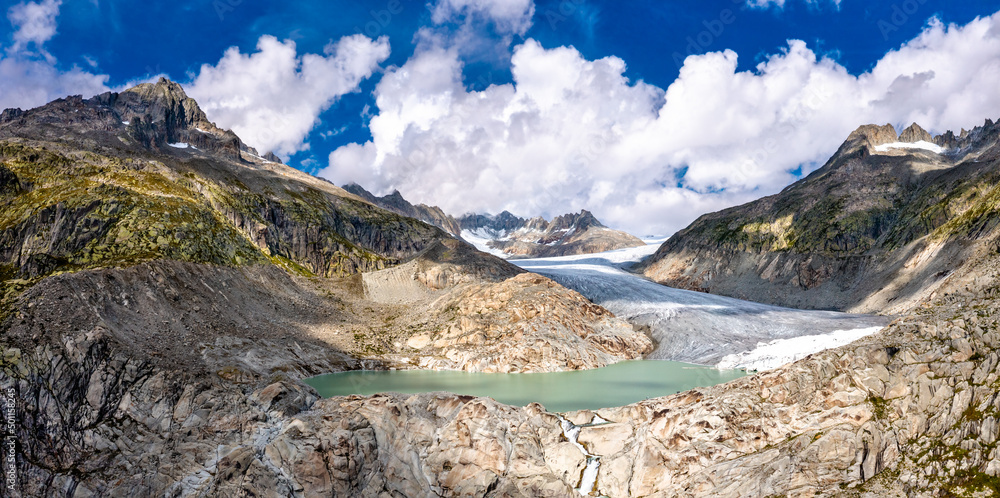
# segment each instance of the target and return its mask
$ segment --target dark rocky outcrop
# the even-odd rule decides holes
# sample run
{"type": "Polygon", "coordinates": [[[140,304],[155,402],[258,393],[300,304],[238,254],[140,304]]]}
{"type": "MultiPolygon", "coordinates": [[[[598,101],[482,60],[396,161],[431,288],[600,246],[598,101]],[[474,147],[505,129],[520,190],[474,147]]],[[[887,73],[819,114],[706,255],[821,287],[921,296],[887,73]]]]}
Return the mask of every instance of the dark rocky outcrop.
{"type": "Polygon", "coordinates": [[[20,186],[20,182],[17,176],[14,172],[0,164],[0,196],[5,196],[15,194],[19,192],[21,188],[20,186]]]}
{"type": "Polygon", "coordinates": [[[24,111],[18,108],[9,108],[0,112],[0,123],[13,121],[23,115],[24,111]]]}
{"type": "Polygon", "coordinates": [[[341,187],[345,190],[377,206],[399,214],[417,219],[438,227],[455,236],[460,238],[461,228],[457,220],[446,214],[439,207],[420,204],[414,205],[405,200],[397,189],[388,195],[380,197],[374,195],[356,183],[352,183],[341,187]]]}
{"type": "Polygon", "coordinates": [[[496,215],[467,214],[459,218],[459,223],[463,230],[474,230],[484,228],[499,232],[510,232],[526,226],[529,221],[514,215],[506,210],[496,215]]]}

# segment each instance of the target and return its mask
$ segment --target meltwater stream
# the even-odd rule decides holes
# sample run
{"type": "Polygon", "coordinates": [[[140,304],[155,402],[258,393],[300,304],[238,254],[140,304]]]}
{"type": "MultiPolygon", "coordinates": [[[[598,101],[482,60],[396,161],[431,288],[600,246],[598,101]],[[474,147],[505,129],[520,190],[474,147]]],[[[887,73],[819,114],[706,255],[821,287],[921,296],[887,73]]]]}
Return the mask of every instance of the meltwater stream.
{"type": "MultiPolygon", "coordinates": [[[[586,466],[582,474],[579,484],[575,489],[583,496],[587,496],[591,495],[597,479],[600,466],[600,456],[592,454],[578,441],[581,428],[563,417],[559,416],[561,429],[565,438],[572,444],[576,446],[587,459],[586,466]]],[[[589,425],[596,425],[606,421],[595,415],[595,421],[589,425]]]]}
{"type": "Polygon", "coordinates": [[[526,270],[546,276],[575,291],[633,324],[648,326],[658,346],[646,359],[670,360],[732,368],[737,367],[755,369],[772,368],[820,350],[845,344],[881,329],[890,321],[885,317],[790,309],[666,287],[625,271],[623,267],[655,252],[657,246],[652,244],[642,247],[591,255],[511,261],[526,270]]]}

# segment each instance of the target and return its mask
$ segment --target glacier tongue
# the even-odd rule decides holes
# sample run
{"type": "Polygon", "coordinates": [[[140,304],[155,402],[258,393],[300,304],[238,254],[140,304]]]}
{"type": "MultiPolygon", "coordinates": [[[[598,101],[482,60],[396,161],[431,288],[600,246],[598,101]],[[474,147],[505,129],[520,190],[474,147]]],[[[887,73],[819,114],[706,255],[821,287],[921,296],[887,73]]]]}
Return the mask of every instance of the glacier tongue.
{"type": "Polygon", "coordinates": [[[718,368],[725,369],[768,370],[799,360],[815,352],[845,345],[879,331],[883,327],[872,327],[849,330],[839,330],[827,334],[802,336],[786,339],[780,339],[765,343],[760,343],[754,350],[725,356],[718,364],[718,368]]]}
{"type": "MultiPolygon", "coordinates": [[[[763,343],[805,336],[857,336],[862,329],[867,335],[887,324],[889,320],[884,317],[848,314],[835,312],[796,310],[666,287],[622,270],[624,266],[654,252],[656,247],[652,245],[646,247],[592,255],[515,261],[521,268],[549,277],[564,286],[576,291],[634,325],[648,327],[658,346],[647,358],[717,365],[726,358],[728,366],[739,355],[748,355],[763,343]]],[[[800,341],[795,355],[770,355],[771,360],[754,362],[754,368],[769,368],[842,343],[832,337],[820,340],[800,341]]]]}

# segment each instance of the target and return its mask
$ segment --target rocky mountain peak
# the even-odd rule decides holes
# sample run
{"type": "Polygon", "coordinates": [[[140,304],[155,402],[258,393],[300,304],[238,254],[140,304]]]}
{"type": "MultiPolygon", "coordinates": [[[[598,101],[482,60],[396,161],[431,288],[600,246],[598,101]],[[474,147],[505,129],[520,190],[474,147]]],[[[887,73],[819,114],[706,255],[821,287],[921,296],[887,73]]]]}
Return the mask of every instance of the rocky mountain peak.
{"type": "Polygon", "coordinates": [[[537,217],[532,218],[525,224],[524,228],[531,230],[543,231],[547,229],[549,225],[547,220],[540,216],[535,216],[537,217]]]}
{"type": "Polygon", "coordinates": [[[890,124],[880,126],[872,124],[868,124],[860,127],[850,134],[847,140],[849,142],[860,140],[865,141],[872,147],[897,142],[899,139],[894,127],[890,124]]]}
{"type": "Polygon", "coordinates": [[[494,218],[495,223],[506,226],[519,223],[523,223],[525,221],[523,219],[505,210],[503,211],[494,218]]]}
{"type": "Polygon", "coordinates": [[[966,151],[972,151],[981,150],[994,144],[1000,139],[1000,127],[990,119],[986,119],[983,125],[969,130],[962,128],[957,136],[954,132],[948,131],[941,135],[934,137],[933,142],[942,147],[949,149],[956,149],[966,151]]]}
{"type": "MultiPolygon", "coordinates": [[[[148,146],[161,146],[165,144],[182,142],[189,143],[188,131],[199,131],[203,133],[221,136],[228,135],[225,131],[219,129],[209,121],[194,99],[189,98],[180,85],[163,77],[156,83],[143,83],[129,89],[107,100],[128,128],[129,134],[148,146]]],[[[230,131],[228,139],[240,140],[230,131]]],[[[240,149],[239,144],[234,144],[237,154],[240,149]]]]}
{"type": "Polygon", "coordinates": [[[358,184],[354,182],[340,186],[342,189],[359,197],[375,205],[375,202],[378,198],[358,184]]]}
{"type": "MultiPolygon", "coordinates": [[[[892,125],[865,125],[852,132],[833,159],[850,156],[860,150],[866,150],[871,153],[876,153],[876,149],[880,146],[897,143],[912,144],[923,142],[934,144],[947,151],[963,151],[962,154],[980,150],[993,144],[1000,138],[1000,127],[990,119],[986,119],[984,124],[971,130],[962,129],[958,135],[950,130],[935,137],[916,123],[912,123],[897,136],[892,125]]],[[[925,147],[916,147],[910,148],[893,146],[888,148],[895,150],[897,154],[908,154],[925,149],[925,147]]]]}
{"type": "Polygon", "coordinates": [[[4,122],[11,121],[23,115],[24,111],[18,108],[9,108],[0,112],[0,123],[4,122]]]}
{"type": "Polygon", "coordinates": [[[945,148],[946,149],[952,149],[957,148],[959,142],[959,138],[955,136],[954,132],[949,130],[943,134],[936,137],[934,137],[933,143],[945,148]]]}
{"type": "Polygon", "coordinates": [[[121,146],[120,141],[158,151],[177,150],[168,148],[170,144],[187,144],[198,151],[216,154],[237,161],[253,160],[252,156],[274,162],[281,162],[278,157],[270,153],[262,157],[252,148],[243,143],[234,132],[221,129],[211,122],[195,100],[187,96],[181,85],[165,78],[160,78],[157,82],[139,84],[120,93],[108,92],[86,99],[81,96],[70,96],[31,110],[8,109],[0,113],[0,136],[48,137],[62,141],[80,141],[87,143],[96,140],[121,146]]]}
{"type": "Polygon", "coordinates": [[[153,122],[174,118],[179,118],[184,125],[202,125],[206,128],[214,128],[214,124],[210,122],[195,100],[187,96],[180,84],[162,77],[155,83],[143,83],[130,88],[119,94],[116,103],[116,107],[125,119],[147,115],[152,118],[153,122]]]}
{"type": "Polygon", "coordinates": [[[497,215],[469,214],[463,216],[458,220],[460,225],[463,230],[475,230],[479,228],[486,228],[500,232],[509,232],[525,226],[526,220],[515,215],[506,210],[497,215]]]}
{"type": "Polygon", "coordinates": [[[555,218],[550,225],[550,229],[557,230],[575,228],[581,230],[585,230],[589,228],[604,228],[605,226],[590,212],[586,210],[581,210],[581,212],[576,214],[567,214],[555,218]]]}
{"type": "Polygon", "coordinates": [[[416,211],[416,208],[407,201],[405,199],[398,190],[393,190],[390,194],[381,198],[381,205],[392,211],[405,213],[409,217],[419,218],[416,211]]]}
{"type": "Polygon", "coordinates": [[[916,123],[913,123],[901,133],[899,137],[899,142],[910,143],[914,143],[922,141],[933,143],[936,140],[930,134],[916,123]]]}

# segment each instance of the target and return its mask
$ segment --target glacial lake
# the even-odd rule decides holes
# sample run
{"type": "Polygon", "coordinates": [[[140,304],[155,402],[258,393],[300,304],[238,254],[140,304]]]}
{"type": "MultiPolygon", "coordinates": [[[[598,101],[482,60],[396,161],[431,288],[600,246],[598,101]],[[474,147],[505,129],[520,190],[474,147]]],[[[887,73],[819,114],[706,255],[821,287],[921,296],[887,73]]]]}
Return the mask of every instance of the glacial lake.
{"type": "Polygon", "coordinates": [[[523,406],[533,402],[542,403],[549,411],[558,412],[623,406],[650,398],[666,396],[698,387],[707,387],[727,382],[748,375],[744,370],[720,370],[715,368],[670,361],[647,360],[624,362],[593,370],[547,373],[505,374],[418,370],[378,371],[356,371],[327,374],[303,380],[325,397],[356,395],[369,395],[388,392],[411,394],[431,392],[443,392],[492,398],[502,403],[518,406],[523,406]]]}

